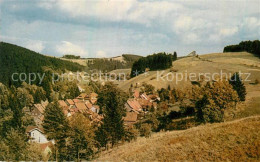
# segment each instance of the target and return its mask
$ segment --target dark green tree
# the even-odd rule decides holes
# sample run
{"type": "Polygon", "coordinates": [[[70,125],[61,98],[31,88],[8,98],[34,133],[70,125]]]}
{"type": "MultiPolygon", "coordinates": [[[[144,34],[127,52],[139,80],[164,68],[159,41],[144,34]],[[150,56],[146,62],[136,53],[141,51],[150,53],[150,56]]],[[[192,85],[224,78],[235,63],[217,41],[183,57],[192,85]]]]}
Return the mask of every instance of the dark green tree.
{"type": "Polygon", "coordinates": [[[76,83],[73,82],[69,88],[70,97],[73,99],[74,98],[75,98],[80,95],[80,92],[78,87],[76,83]]]}
{"type": "Polygon", "coordinates": [[[173,60],[177,60],[177,52],[175,51],[173,56],[173,60]]]}
{"type": "Polygon", "coordinates": [[[37,89],[34,95],[34,103],[40,103],[41,101],[45,101],[46,99],[46,93],[43,89],[42,87],[37,87],[37,89]]]}
{"type": "Polygon", "coordinates": [[[42,85],[41,85],[45,91],[46,93],[46,97],[50,102],[51,100],[51,94],[53,90],[52,85],[52,75],[50,71],[46,71],[45,74],[44,78],[42,82],[42,85]]]}
{"type": "Polygon", "coordinates": [[[245,101],[246,93],[246,89],[238,72],[234,73],[230,80],[229,81],[229,82],[232,86],[233,88],[237,93],[239,97],[240,101],[245,101]]]}
{"type": "Polygon", "coordinates": [[[67,120],[62,110],[59,106],[56,100],[54,102],[49,104],[46,108],[45,112],[44,113],[44,120],[42,125],[46,134],[48,139],[50,140],[54,140],[55,141],[56,151],[56,159],[58,159],[60,161],[66,160],[66,140],[68,136],[69,125],[67,120]]]}
{"type": "Polygon", "coordinates": [[[169,90],[167,90],[163,88],[160,90],[158,90],[159,96],[161,101],[165,101],[170,99],[169,90]]]}
{"type": "Polygon", "coordinates": [[[107,141],[111,142],[112,146],[112,147],[120,141],[124,136],[125,131],[124,130],[124,126],[122,117],[125,116],[126,111],[124,107],[124,105],[127,99],[127,94],[124,92],[120,90],[111,83],[107,83],[103,88],[100,95],[98,102],[99,104],[102,108],[104,116],[103,123],[101,127],[102,128],[103,126],[103,129],[98,129],[101,131],[105,131],[104,135],[106,139],[101,141],[103,141],[103,142],[107,141]]]}

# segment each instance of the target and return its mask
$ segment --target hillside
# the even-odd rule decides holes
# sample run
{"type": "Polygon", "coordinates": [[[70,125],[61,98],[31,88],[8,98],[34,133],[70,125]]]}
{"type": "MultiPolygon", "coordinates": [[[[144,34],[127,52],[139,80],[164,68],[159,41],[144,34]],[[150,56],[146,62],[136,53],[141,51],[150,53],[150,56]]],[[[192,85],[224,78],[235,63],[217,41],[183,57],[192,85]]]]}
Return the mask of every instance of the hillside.
{"type": "MultiPolygon", "coordinates": [[[[146,74],[142,74],[129,80],[118,82],[117,83],[120,89],[127,91],[132,84],[134,85],[143,83],[144,82],[153,85],[156,89],[165,88],[169,85],[172,87],[177,87],[181,89],[186,89],[184,88],[190,87],[191,84],[189,79],[185,74],[195,73],[197,76],[201,73],[210,73],[210,74],[223,72],[224,73],[233,73],[239,71],[239,70],[244,73],[250,73],[252,74],[249,79],[253,81],[256,79],[260,80],[260,59],[252,54],[245,52],[236,52],[232,53],[217,53],[211,54],[201,55],[197,58],[198,57],[186,57],[173,62],[173,66],[172,68],[160,71],[150,71],[146,74]],[[183,73],[183,81],[176,81],[176,77],[175,77],[177,73],[183,73]],[[169,81],[166,80],[168,72],[172,72],[169,76],[169,81]],[[159,81],[157,81],[157,72],[158,74],[159,81]],[[165,79],[165,81],[162,80],[165,79]]],[[[245,82],[247,86],[250,82],[245,82]]]]}
{"type": "Polygon", "coordinates": [[[73,63],[69,61],[65,61],[54,57],[49,57],[35,52],[19,46],[3,42],[0,42],[0,66],[1,64],[0,73],[0,82],[1,82],[7,85],[12,85],[12,84],[16,85],[21,83],[20,82],[16,82],[14,83],[11,79],[12,74],[15,73],[42,73],[43,71],[42,67],[48,67],[53,69],[56,70],[64,71],[66,69],[72,71],[79,71],[83,70],[84,67],[78,64],[73,63]]]}
{"type": "Polygon", "coordinates": [[[196,127],[187,130],[181,131],[164,132],[153,134],[151,138],[139,138],[134,142],[128,143],[101,154],[101,157],[97,160],[106,161],[251,161],[258,161],[260,158],[260,138],[259,134],[260,130],[260,116],[254,116],[230,122],[222,123],[209,124],[196,127]]]}
{"type": "Polygon", "coordinates": [[[88,58],[70,59],[62,58],[60,59],[65,60],[77,63],[84,66],[89,66],[87,67],[91,70],[96,69],[100,70],[109,71],[119,69],[126,69],[131,68],[132,64],[140,58],[142,57],[142,56],[131,54],[123,54],[120,56],[111,57],[103,58],[88,58]],[[109,67],[104,67],[104,63],[108,66],[109,67]]]}

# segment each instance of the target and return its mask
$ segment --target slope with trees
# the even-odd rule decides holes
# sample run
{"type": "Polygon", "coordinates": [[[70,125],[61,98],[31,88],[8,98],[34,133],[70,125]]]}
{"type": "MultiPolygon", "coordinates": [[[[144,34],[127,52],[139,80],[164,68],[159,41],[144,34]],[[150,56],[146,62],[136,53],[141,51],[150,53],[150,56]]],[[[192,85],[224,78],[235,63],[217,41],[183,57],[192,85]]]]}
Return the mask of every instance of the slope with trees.
{"type": "Polygon", "coordinates": [[[174,54],[166,54],[165,52],[163,53],[159,53],[147,56],[147,57],[140,58],[138,61],[134,62],[131,71],[131,77],[134,77],[138,75],[139,74],[141,74],[148,70],[148,69],[153,71],[154,70],[163,70],[171,67],[172,65],[172,61],[176,60],[177,59],[177,55],[176,51],[174,54]]]}
{"type": "MultiPolygon", "coordinates": [[[[65,69],[69,70],[70,71],[79,71],[83,70],[84,67],[78,64],[52,57],[45,56],[41,54],[35,52],[22,47],[21,47],[11,44],[3,42],[0,42],[0,66],[1,64],[0,73],[0,81],[4,84],[9,86],[13,85],[17,86],[21,85],[22,81],[16,81],[18,82],[13,81],[11,77],[13,73],[24,73],[28,75],[30,73],[39,73],[42,75],[44,72],[43,67],[47,67],[52,69],[56,71],[65,71],[65,69]]],[[[39,79],[37,78],[35,82],[32,83],[38,84],[39,83],[39,79]]],[[[28,84],[28,77],[26,81],[28,84]]]]}

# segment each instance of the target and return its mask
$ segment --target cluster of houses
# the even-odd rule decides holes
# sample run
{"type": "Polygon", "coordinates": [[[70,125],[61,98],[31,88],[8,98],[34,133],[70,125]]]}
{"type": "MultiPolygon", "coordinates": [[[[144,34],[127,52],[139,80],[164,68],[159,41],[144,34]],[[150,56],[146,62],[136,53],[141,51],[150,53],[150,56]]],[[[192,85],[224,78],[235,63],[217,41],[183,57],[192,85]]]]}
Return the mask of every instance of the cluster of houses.
{"type": "MultiPolygon", "coordinates": [[[[100,121],[102,118],[102,116],[98,115],[100,109],[98,105],[96,105],[98,95],[94,92],[89,94],[83,93],[79,95],[79,96],[74,99],[59,100],[58,103],[59,105],[62,109],[64,113],[67,117],[71,117],[72,116],[76,113],[85,113],[89,114],[91,121],[100,121]]],[[[30,112],[30,114],[34,119],[35,122],[37,126],[41,127],[44,117],[44,111],[48,104],[48,101],[46,101],[38,104],[34,104],[30,112]]]]}
{"type": "MultiPolygon", "coordinates": [[[[62,109],[64,113],[69,119],[73,117],[74,114],[79,113],[84,113],[88,115],[92,122],[99,122],[102,120],[103,116],[99,114],[100,109],[97,104],[98,94],[94,93],[87,94],[82,93],[74,99],[59,100],[58,103],[62,109]]],[[[125,126],[130,127],[139,120],[143,118],[147,112],[153,108],[157,110],[157,102],[161,99],[156,95],[152,94],[148,95],[145,93],[141,93],[137,90],[133,90],[133,94],[131,98],[129,98],[125,104],[125,107],[127,112],[125,117],[123,118],[125,126]]],[[[44,118],[44,112],[48,104],[48,101],[46,101],[38,104],[34,104],[29,113],[34,119],[36,126],[29,126],[26,131],[31,142],[39,143],[44,153],[47,155],[51,152],[51,146],[53,145],[54,141],[49,141],[45,135],[41,125],[42,125],[44,118]]]]}
{"type": "MultiPolygon", "coordinates": [[[[89,118],[90,118],[91,122],[98,122],[102,121],[103,116],[98,114],[100,109],[98,105],[97,104],[97,99],[98,95],[94,92],[89,94],[83,93],[82,93],[77,97],[74,99],[59,100],[58,103],[61,108],[62,108],[63,112],[68,119],[72,118],[74,114],[79,113],[83,113],[88,114],[89,118]]],[[[27,127],[26,132],[29,138],[29,142],[32,142],[40,144],[40,148],[42,149],[44,154],[49,155],[51,151],[51,148],[54,142],[52,141],[48,141],[47,137],[45,136],[44,131],[42,127],[42,125],[44,118],[44,112],[48,104],[50,104],[46,101],[38,104],[34,104],[32,108],[30,109],[26,109],[26,113],[27,113],[32,116],[36,124],[36,126],[31,126],[27,127]]]]}
{"type": "Polygon", "coordinates": [[[124,121],[125,125],[130,126],[131,126],[139,120],[143,118],[148,111],[152,109],[157,109],[157,101],[160,101],[160,99],[157,95],[153,94],[148,95],[144,92],[145,93],[140,93],[140,91],[136,89],[137,90],[133,90],[132,94],[132,98],[129,98],[125,104],[125,107],[127,112],[125,118],[124,116],[124,121]]]}

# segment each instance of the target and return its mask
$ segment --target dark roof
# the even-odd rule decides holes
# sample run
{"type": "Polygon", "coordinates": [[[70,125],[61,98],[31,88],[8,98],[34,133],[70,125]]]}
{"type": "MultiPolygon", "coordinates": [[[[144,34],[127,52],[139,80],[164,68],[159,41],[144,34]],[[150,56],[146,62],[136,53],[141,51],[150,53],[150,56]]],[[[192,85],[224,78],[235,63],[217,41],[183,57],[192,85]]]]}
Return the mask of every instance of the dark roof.
{"type": "Polygon", "coordinates": [[[40,132],[44,133],[44,129],[42,128],[40,128],[36,126],[28,126],[26,129],[26,133],[30,132],[35,129],[39,130],[40,132]]]}

